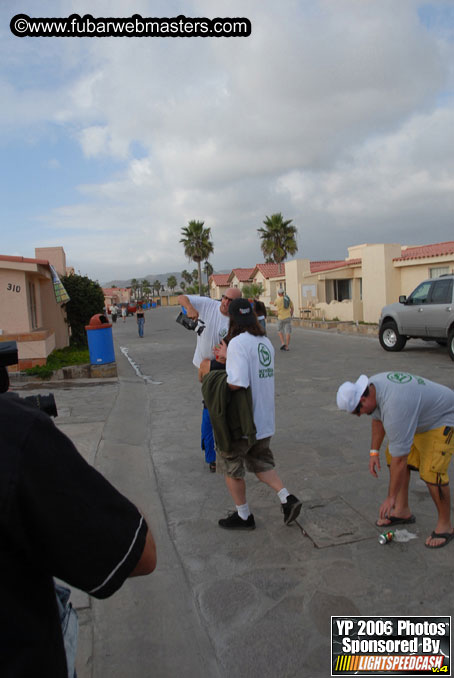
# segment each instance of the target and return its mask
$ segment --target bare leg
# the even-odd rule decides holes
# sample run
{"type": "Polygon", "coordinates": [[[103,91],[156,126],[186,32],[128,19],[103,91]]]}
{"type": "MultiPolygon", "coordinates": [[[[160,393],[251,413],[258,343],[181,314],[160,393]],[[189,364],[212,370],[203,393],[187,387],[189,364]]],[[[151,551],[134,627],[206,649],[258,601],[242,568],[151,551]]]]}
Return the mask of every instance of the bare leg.
{"type": "Polygon", "coordinates": [[[233,499],[236,506],[243,506],[246,502],[246,484],[244,478],[234,478],[227,476],[225,476],[226,485],[233,499]]]}
{"type": "Polygon", "coordinates": [[[286,343],[287,349],[288,349],[290,342],[290,334],[287,334],[286,337],[286,343]]]}
{"type": "Polygon", "coordinates": [[[284,336],[282,332],[278,332],[279,337],[281,342],[281,345],[284,346],[285,344],[284,336]]]}
{"type": "Polygon", "coordinates": [[[269,486],[277,492],[279,492],[284,486],[280,478],[277,474],[275,470],[273,470],[262,472],[256,473],[257,478],[262,482],[269,486]]]}
{"type": "MultiPolygon", "coordinates": [[[[427,484],[431,496],[436,506],[438,514],[438,521],[434,532],[439,533],[452,533],[452,528],[450,516],[451,503],[450,498],[450,489],[449,485],[440,486],[431,485],[427,484]]],[[[445,539],[441,538],[439,539],[431,537],[427,537],[425,544],[433,547],[444,544],[445,539]]]]}
{"type": "MultiPolygon", "coordinates": [[[[402,485],[397,495],[395,505],[391,515],[402,518],[407,518],[411,516],[411,512],[408,500],[408,494],[410,478],[410,470],[407,466],[406,472],[405,481],[402,485]]],[[[386,519],[377,519],[377,525],[385,527],[391,523],[386,519]]]]}

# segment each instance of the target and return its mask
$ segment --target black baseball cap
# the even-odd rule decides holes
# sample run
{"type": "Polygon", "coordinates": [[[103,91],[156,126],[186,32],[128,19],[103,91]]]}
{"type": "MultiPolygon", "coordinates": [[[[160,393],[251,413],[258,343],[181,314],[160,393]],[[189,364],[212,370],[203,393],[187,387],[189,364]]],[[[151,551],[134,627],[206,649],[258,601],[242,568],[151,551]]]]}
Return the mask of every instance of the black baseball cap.
{"type": "Polygon", "coordinates": [[[249,301],[244,298],[237,298],[230,302],[228,310],[229,314],[236,323],[241,326],[251,326],[257,324],[257,318],[249,301]]]}

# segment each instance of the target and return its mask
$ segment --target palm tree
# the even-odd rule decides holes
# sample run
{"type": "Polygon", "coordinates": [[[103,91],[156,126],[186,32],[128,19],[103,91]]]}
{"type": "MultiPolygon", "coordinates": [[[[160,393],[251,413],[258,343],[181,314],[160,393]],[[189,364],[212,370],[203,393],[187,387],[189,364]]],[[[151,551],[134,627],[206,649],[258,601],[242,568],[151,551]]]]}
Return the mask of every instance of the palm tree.
{"type": "Polygon", "coordinates": [[[137,288],[138,290],[139,284],[138,279],[134,278],[130,280],[132,281],[131,282],[132,295],[135,299],[137,288]]]}
{"type": "Polygon", "coordinates": [[[172,292],[173,292],[175,288],[177,285],[177,280],[175,276],[174,275],[167,277],[167,285],[172,292]]]}
{"type": "Polygon", "coordinates": [[[208,260],[206,260],[204,265],[203,272],[205,273],[207,282],[207,286],[209,286],[209,277],[213,274],[214,270],[213,266],[210,264],[208,260]]]}
{"type": "Polygon", "coordinates": [[[142,282],[142,293],[144,297],[148,300],[151,292],[151,287],[149,281],[146,279],[145,278],[142,282]]]}
{"type": "Polygon", "coordinates": [[[193,281],[192,276],[186,269],[181,272],[181,276],[185,282],[189,285],[191,285],[193,281]]]}
{"type": "Polygon", "coordinates": [[[206,260],[214,251],[213,244],[210,239],[211,235],[211,228],[204,228],[204,222],[192,220],[188,222],[188,226],[181,229],[182,238],[179,240],[184,246],[185,255],[191,260],[197,263],[198,276],[199,294],[202,295],[202,286],[201,261],[206,260]]]}
{"type": "Polygon", "coordinates": [[[279,264],[285,260],[288,255],[293,255],[299,250],[296,242],[297,228],[291,224],[292,219],[284,221],[281,213],[277,213],[270,216],[267,216],[263,222],[266,227],[257,229],[261,242],[261,247],[263,254],[267,261],[272,261],[279,264]]]}
{"type": "Polygon", "coordinates": [[[184,281],[180,281],[180,289],[184,292],[186,288],[186,283],[184,281]]]}
{"type": "MultiPolygon", "coordinates": [[[[157,291],[156,292],[158,295],[161,289],[161,282],[157,279],[153,282],[152,287],[153,291],[157,291]]],[[[154,297],[154,292],[153,294],[154,297]]]]}

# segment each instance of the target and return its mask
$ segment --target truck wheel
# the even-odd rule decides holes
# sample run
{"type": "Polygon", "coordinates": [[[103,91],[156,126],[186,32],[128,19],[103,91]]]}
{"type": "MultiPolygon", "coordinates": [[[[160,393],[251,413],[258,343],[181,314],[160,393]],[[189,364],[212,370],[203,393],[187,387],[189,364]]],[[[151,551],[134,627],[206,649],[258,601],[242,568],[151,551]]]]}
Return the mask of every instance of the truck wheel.
{"type": "Polygon", "coordinates": [[[454,328],[452,329],[451,329],[448,335],[448,344],[447,342],[448,352],[450,357],[454,362],[454,328]]]}
{"type": "Polygon", "coordinates": [[[398,332],[396,324],[392,321],[387,321],[381,327],[379,333],[379,340],[381,345],[384,350],[394,352],[401,351],[405,346],[407,339],[398,332]]]}

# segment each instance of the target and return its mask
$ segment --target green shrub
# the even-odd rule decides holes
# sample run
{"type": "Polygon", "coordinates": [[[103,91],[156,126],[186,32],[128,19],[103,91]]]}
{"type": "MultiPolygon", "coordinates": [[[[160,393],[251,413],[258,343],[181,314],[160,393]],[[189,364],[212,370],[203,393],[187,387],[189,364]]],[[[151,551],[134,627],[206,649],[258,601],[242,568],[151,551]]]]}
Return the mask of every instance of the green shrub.
{"type": "Polygon", "coordinates": [[[93,315],[103,312],[104,300],[104,295],[101,287],[98,282],[92,280],[87,277],[73,274],[60,278],[63,284],[70,297],[70,301],[66,304],[67,318],[71,328],[71,346],[87,347],[88,344],[85,329],[93,315]]]}
{"type": "Polygon", "coordinates": [[[69,347],[54,350],[48,357],[45,365],[54,370],[61,369],[62,367],[88,363],[90,362],[89,353],[88,349],[85,349],[78,347],[69,346],[69,347]]]}
{"type": "Polygon", "coordinates": [[[48,357],[44,366],[37,366],[24,370],[25,374],[32,376],[37,376],[43,379],[48,379],[52,376],[53,372],[64,367],[69,366],[88,363],[90,362],[88,349],[84,349],[70,346],[62,349],[55,349],[48,357]]]}
{"type": "Polygon", "coordinates": [[[32,376],[37,376],[44,380],[51,378],[54,370],[46,365],[42,366],[35,366],[31,368],[24,370],[25,374],[32,376]]]}

